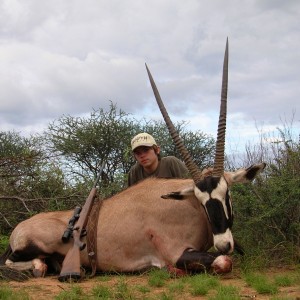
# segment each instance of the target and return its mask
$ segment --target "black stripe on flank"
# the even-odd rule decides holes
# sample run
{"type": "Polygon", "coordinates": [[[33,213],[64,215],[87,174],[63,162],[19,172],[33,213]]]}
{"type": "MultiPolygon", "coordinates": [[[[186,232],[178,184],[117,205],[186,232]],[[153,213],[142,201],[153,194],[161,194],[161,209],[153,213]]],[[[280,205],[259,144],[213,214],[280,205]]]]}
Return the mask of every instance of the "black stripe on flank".
{"type": "Polygon", "coordinates": [[[44,252],[32,242],[29,242],[27,246],[25,248],[14,251],[8,258],[9,259],[13,262],[25,261],[29,261],[39,257],[39,256],[44,255],[42,256],[47,256],[48,254],[44,252]]]}

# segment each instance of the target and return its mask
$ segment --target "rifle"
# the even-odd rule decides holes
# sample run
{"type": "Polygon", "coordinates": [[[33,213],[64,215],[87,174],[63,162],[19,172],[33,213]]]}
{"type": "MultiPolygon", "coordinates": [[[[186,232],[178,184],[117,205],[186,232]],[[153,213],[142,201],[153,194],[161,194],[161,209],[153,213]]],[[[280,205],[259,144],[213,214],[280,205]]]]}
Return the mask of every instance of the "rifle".
{"type": "Polygon", "coordinates": [[[86,227],[88,220],[89,215],[92,208],[97,191],[96,187],[103,171],[104,163],[103,163],[89,195],[86,200],[82,209],[80,207],[76,207],[73,216],[70,220],[67,228],[62,237],[62,241],[65,243],[69,241],[70,237],[73,236],[73,246],[69,250],[66,255],[63,262],[61,271],[58,280],[62,282],[64,281],[71,280],[77,281],[81,279],[81,273],[80,252],[85,248],[86,244],[80,240],[81,238],[86,235],[86,227]]]}

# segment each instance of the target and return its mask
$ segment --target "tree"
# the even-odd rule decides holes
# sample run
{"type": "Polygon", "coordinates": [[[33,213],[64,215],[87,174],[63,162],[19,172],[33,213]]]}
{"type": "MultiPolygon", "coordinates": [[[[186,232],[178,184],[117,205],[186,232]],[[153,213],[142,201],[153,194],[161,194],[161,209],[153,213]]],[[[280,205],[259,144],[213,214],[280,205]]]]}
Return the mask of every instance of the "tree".
{"type": "MultiPolygon", "coordinates": [[[[81,117],[63,116],[58,120],[51,123],[48,128],[47,137],[50,152],[55,153],[60,156],[62,164],[69,177],[76,181],[88,181],[91,177],[95,179],[103,161],[106,163],[102,178],[102,187],[109,186],[112,194],[126,186],[126,176],[130,168],[135,162],[131,152],[130,143],[131,139],[137,134],[141,132],[147,132],[153,135],[162,148],[164,155],[173,155],[181,158],[171,139],[166,126],[162,121],[135,120],[128,114],[121,110],[117,110],[117,106],[111,103],[109,111],[104,111],[103,109],[93,110],[90,117],[81,117]],[[111,189],[117,183],[118,187],[111,189]]],[[[185,123],[175,125],[199,167],[204,167],[208,165],[212,158],[214,150],[214,139],[204,134],[199,131],[195,133],[187,132],[184,127],[185,123]]]]}
{"type": "Polygon", "coordinates": [[[55,153],[59,156],[64,170],[70,179],[76,182],[88,181],[96,178],[102,163],[105,162],[105,166],[101,181],[104,186],[114,183],[118,174],[122,174],[128,170],[133,162],[133,159],[130,154],[130,146],[129,141],[133,134],[135,125],[125,112],[121,110],[118,111],[115,105],[111,104],[110,110],[106,112],[102,109],[92,111],[89,118],[81,117],[63,116],[58,120],[51,123],[46,134],[48,142],[48,148],[50,152],[55,153]]]}
{"type": "Polygon", "coordinates": [[[65,208],[68,201],[74,197],[74,192],[65,181],[64,175],[58,165],[47,156],[43,149],[43,140],[38,137],[34,137],[26,138],[15,132],[0,132],[0,176],[1,180],[0,185],[0,224],[1,231],[5,231],[14,227],[18,222],[31,215],[42,210],[65,208]],[[62,207],[62,199],[65,204],[62,207]]]}
{"type": "Polygon", "coordinates": [[[0,174],[1,182],[0,189],[2,193],[4,192],[8,195],[17,193],[22,194],[24,186],[24,182],[36,177],[37,173],[36,167],[38,163],[42,158],[42,152],[34,146],[34,140],[22,137],[17,132],[0,132],[0,174]]]}

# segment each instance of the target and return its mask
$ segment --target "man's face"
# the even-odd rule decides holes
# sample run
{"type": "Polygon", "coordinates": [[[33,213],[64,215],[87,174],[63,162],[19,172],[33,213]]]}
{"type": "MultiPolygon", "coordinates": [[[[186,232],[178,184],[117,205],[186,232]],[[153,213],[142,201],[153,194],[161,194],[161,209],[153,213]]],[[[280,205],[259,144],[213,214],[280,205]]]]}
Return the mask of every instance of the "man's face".
{"type": "Polygon", "coordinates": [[[159,152],[159,148],[156,149],[156,151],[153,147],[141,146],[139,147],[137,147],[133,152],[136,159],[144,168],[147,168],[151,166],[157,162],[158,160],[158,156],[157,156],[159,152]]]}

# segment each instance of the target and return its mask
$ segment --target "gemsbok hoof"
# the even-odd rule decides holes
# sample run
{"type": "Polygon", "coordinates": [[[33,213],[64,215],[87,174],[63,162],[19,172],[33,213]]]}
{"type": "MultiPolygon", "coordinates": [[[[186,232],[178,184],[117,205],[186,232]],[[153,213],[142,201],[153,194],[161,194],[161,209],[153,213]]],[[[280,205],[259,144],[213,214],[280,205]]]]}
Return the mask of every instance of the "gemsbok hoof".
{"type": "Polygon", "coordinates": [[[232,271],[232,261],[230,257],[225,255],[220,255],[214,260],[212,264],[213,272],[217,274],[221,274],[228,273],[232,271]]]}
{"type": "Polygon", "coordinates": [[[33,276],[37,278],[41,277],[45,277],[48,268],[47,266],[44,262],[39,259],[34,259],[32,262],[32,264],[34,268],[32,272],[33,272],[33,276]]]}

